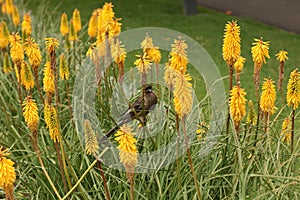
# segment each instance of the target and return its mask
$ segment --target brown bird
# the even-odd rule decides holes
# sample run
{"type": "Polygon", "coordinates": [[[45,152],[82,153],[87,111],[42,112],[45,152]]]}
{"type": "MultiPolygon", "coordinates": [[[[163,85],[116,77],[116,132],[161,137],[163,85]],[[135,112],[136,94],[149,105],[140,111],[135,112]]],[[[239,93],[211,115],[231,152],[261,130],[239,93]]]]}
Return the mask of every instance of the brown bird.
{"type": "Polygon", "coordinates": [[[150,111],[154,108],[157,103],[157,97],[155,93],[154,93],[151,85],[144,85],[143,88],[142,95],[137,98],[134,102],[133,104],[129,105],[129,108],[125,111],[117,125],[110,130],[101,140],[105,140],[104,139],[109,137],[118,130],[120,126],[131,121],[135,119],[140,121],[140,123],[144,126],[146,123],[146,115],[148,115],[150,111]]]}

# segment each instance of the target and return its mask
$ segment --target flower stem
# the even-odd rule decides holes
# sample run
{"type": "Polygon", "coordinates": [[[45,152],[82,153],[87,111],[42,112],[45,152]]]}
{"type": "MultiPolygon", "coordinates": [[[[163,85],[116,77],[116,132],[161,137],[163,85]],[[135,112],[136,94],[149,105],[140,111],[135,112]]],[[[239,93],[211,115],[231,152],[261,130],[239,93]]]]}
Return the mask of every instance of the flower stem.
{"type": "Polygon", "coordinates": [[[102,156],[103,155],[104,155],[109,148],[107,146],[101,153],[94,161],[89,167],[83,174],[80,178],[76,183],[63,198],[59,198],[62,200],[65,200],[76,188],[81,182],[85,177],[87,174],[94,166],[97,162],[102,156]]]}
{"type": "MultiPolygon", "coordinates": [[[[233,87],[233,66],[231,65],[227,66],[229,67],[229,91],[231,91],[233,87]]],[[[228,103],[228,111],[227,115],[226,130],[226,135],[228,135],[229,131],[230,120],[230,116],[229,101],[228,103]]],[[[230,99],[229,100],[230,102],[230,99]]]]}
{"type": "Polygon", "coordinates": [[[185,117],[184,119],[183,117],[182,122],[183,132],[184,136],[185,144],[187,152],[189,164],[191,171],[193,176],[194,182],[196,189],[198,200],[199,200],[203,199],[201,198],[201,194],[199,186],[197,179],[197,177],[195,173],[192,160],[190,151],[188,137],[186,131],[185,117]]]}
{"type": "Polygon", "coordinates": [[[294,126],[295,116],[295,111],[293,108],[292,115],[292,123],[291,127],[292,125],[291,129],[292,127],[291,134],[291,155],[293,153],[294,147],[294,130],[295,126],[294,128],[295,124],[294,126]]]}
{"type": "MultiPolygon", "coordinates": [[[[56,154],[57,152],[59,166],[61,175],[64,188],[64,189],[67,194],[68,190],[67,185],[64,172],[63,168],[63,164],[61,155],[59,149],[58,143],[56,142],[54,142],[55,146],[56,154]]],[[[69,196],[68,199],[70,199],[69,196]]]]}
{"type": "Polygon", "coordinates": [[[101,165],[101,161],[99,160],[97,160],[97,167],[99,168],[101,177],[102,177],[104,187],[105,191],[106,199],[109,200],[111,199],[109,191],[107,185],[107,183],[105,175],[101,165]]]}

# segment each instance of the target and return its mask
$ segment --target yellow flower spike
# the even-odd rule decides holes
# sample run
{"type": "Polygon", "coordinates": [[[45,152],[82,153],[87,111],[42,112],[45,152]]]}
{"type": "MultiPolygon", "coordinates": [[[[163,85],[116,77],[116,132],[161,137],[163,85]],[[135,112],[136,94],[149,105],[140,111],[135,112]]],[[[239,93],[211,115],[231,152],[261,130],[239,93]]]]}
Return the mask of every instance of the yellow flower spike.
{"type": "Polygon", "coordinates": [[[100,14],[100,21],[98,21],[98,28],[101,33],[108,33],[110,32],[112,28],[111,26],[113,23],[115,14],[113,10],[113,6],[112,3],[105,3],[102,8],[99,14],[100,14]]]}
{"type": "MultiPolygon", "coordinates": [[[[115,135],[115,139],[118,143],[119,154],[121,163],[124,165],[127,175],[128,175],[134,172],[134,169],[137,164],[138,160],[138,153],[136,145],[137,141],[133,136],[132,130],[131,129],[129,125],[122,125],[115,135]]],[[[128,177],[128,179],[132,178],[133,177],[128,177]]]]}
{"type": "Polygon", "coordinates": [[[14,10],[12,16],[13,24],[16,26],[18,26],[20,22],[20,17],[18,8],[15,6],[14,5],[14,10]]]}
{"type": "Polygon", "coordinates": [[[78,9],[76,9],[73,11],[73,15],[72,17],[73,21],[73,25],[75,33],[78,33],[81,29],[81,22],[80,13],[78,9]]]}
{"type": "Polygon", "coordinates": [[[248,105],[248,113],[246,122],[251,125],[255,125],[257,121],[257,118],[255,110],[253,104],[252,100],[249,100],[248,105]]]}
{"type": "Polygon", "coordinates": [[[288,60],[287,54],[289,53],[287,51],[281,50],[282,51],[278,51],[280,52],[275,55],[277,60],[279,60],[281,62],[286,62],[284,61],[288,60]]]}
{"type": "Polygon", "coordinates": [[[124,47],[118,39],[116,39],[115,43],[112,44],[111,49],[111,53],[114,60],[117,64],[122,63],[124,63],[127,54],[125,49],[124,47]]]}
{"type": "Polygon", "coordinates": [[[56,109],[53,106],[46,103],[44,107],[44,117],[46,125],[49,130],[50,138],[55,142],[59,142],[59,123],[56,109]]]}
{"type": "Polygon", "coordinates": [[[287,101],[287,105],[289,106],[293,106],[293,108],[291,109],[295,110],[298,108],[300,100],[300,77],[299,77],[300,75],[297,68],[295,70],[291,72],[289,82],[288,80],[287,91],[287,97],[286,95],[287,101]]]}
{"type": "Polygon", "coordinates": [[[14,7],[13,0],[5,0],[6,12],[8,14],[12,14],[13,13],[14,7]]]}
{"type": "Polygon", "coordinates": [[[150,62],[159,63],[161,59],[161,54],[159,50],[159,48],[154,46],[152,38],[146,32],[146,36],[145,38],[141,43],[141,47],[142,47],[144,52],[148,58],[149,58],[150,62]]]}
{"type": "Polygon", "coordinates": [[[241,51],[240,38],[240,27],[235,20],[230,22],[228,22],[225,26],[223,42],[222,51],[223,58],[227,64],[228,66],[232,66],[236,61],[240,55],[241,51]]]}
{"type": "Polygon", "coordinates": [[[148,34],[147,32],[146,35],[145,39],[141,42],[141,46],[144,52],[149,48],[153,48],[154,47],[153,40],[148,34]]]}
{"type": "Polygon", "coordinates": [[[51,53],[55,52],[55,49],[58,48],[59,43],[57,39],[55,38],[45,38],[45,40],[46,48],[49,54],[53,54],[51,53]]]}
{"type": "Polygon", "coordinates": [[[8,190],[11,186],[13,189],[13,185],[16,179],[16,177],[15,168],[13,167],[14,163],[11,159],[5,158],[11,154],[9,152],[8,154],[8,149],[4,150],[2,150],[3,148],[4,147],[0,146],[0,188],[4,189],[5,192],[7,196],[9,195],[13,195],[13,192],[12,194],[8,193],[7,188],[8,190]]]}
{"type": "Polygon", "coordinates": [[[97,22],[98,14],[96,9],[92,14],[92,16],[90,18],[88,28],[88,34],[90,38],[95,38],[97,35],[97,22]]]}
{"type": "Polygon", "coordinates": [[[69,37],[69,41],[78,41],[78,36],[75,30],[74,23],[72,19],[70,22],[70,28],[69,37]]]}
{"type": "Polygon", "coordinates": [[[0,26],[1,27],[0,30],[1,30],[0,37],[0,47],[2,48],[6,48],[8,46],[9,42],[10,33],[7,26],[6,22],[2,22],[0,26]]]}
{"type": "Polygon", "coordinates": [[[24,89],[29,90],[33,88],[34,86],[34,78],[32,73],[31,68],[28,64],[27,62],[23,62],[21,68],[21,79],[22,85],[26,88],[24,89]]]}
{"type": "Polygon", "coordinates": [[[27,96],[29,97],[26,97],[22,105],[23,107],[22,112],[23,110],[23,114],[26,124],[27,122],[27,125],[32,132],[36,132],[38,127],[39,119],[38,110],[37,103],[36,105],[34,98],[33,100],[31,96],[27,96]]]}
{"type": "Polygon", "coordinates": [[[192,85],[190,82],[192,79],[190,75],[188,74],[179,74],[175,77],[174,92],[174,100],[175,110],[181,119],[185,118],[191,111],[192,109],[193,100],[192,93],[192,85]]]}
{"type": "Polygon", "coordinates": [[[69,31],[68,18],[67,14],[64,12],[61,16],[60,31],[63,36],[66,36],[67,35],[69,31]]]}
{"type": "Polygon", "coordinates": [[[266,58],[270,58],[269,53],[269,47],[270,41],[264,42],[261,37],[261,39],[254,39],[253,47],[251,49],[252,56],[255,67],[258,67],[256,68],[260,69],[262,65],[266,63],[266,58]]]}
{"type": "Polygon", "coordinates": [[[235,63],[233,64],[235,65],[233,65],[236,72],[237,73],[241,72],[243,69],[246,58],[245,58],[241,56],[239,56],[235,63]]]}
{"type": "Polygon", "coordinates": [[[37,70],[41,63],[42,55],[41,57],[41,52],[38,44],[36,43],[35,43],[34,39],[30,38],[27,38],[25,44],[24,43],[25,52],[29,60],[30,65],[32,66],[34,70],[37,70]]]}
{"type": "Polygon", "coordinates": [[[271,115],[273,115],[275,112],[277,108],[275,107],[276,95],[276,91],[275,87],[274,82],[273,80],[269,78],[270,79],[265,79],[265,80],[262,86],[262,92],[260,100],[260,107],[263,112],[268,113],[271,115]]]}
{"type": "Polygon", "coordinates": [[[188,62],[186,51],[187,45],[184,40],[179,37],[179,39],[177,40],[175,39],[173,44],[171,44],[172,49],[170,55],[171,55],[170,62],[170,67],[171,67],[177,71],[182,72],[180,73],[185,73],[188,62]]]}
{"type": "Polygon", "coordinates": [[[9,37],[10,47],[10,55],[12,59],[13,62],[18,65],[22,65],[21,64],[24,59],[24,54],[23,45],[21,43],[21,39],[18,33],[14,33],[9,37]]]}
{"type": "Polygon", "coordinates": [[[147,57],[139,55],[137,55],[135,56],[139,58],[134,62],[134,66],[135,64],[139,72],[143,74],[147,74],[150,68],[151,68],[150,63],[147,57]]]}
{"type": "Polygon", "coordinates": [[[288,116],[287,118],[285,118],[282,124],[281,137],[282,135],[282,142],[287,142],[289,145],[291,141],[291,135],[292,129],[291,124],[291,120],[288,116]]]}
{"type": "Polygon", "coordinates": [[[5,74],[10,72],[13,71],[12,65],[8,54],[9,53],[5,52],[3,63],[3,71],[5,74]]]}
{"type": "Polygon", "coordinates": [[[50,61],[47,61],[45,65],[44,72],[43,84],[43,88],[46,93],[51,93],[52,95],[55,91],[55,89],[54,74],[51,68],[50,61]]]}
{"type": "Polygon", "coordinates": [[[230,100],[229,104],[230,109],[230,113],[235,123],[235,126],[238,126],[243,117],[246,115],[246,110],[245,105],[246,101],[245,97],[246,93],[240,86],[234,86],[232,90],[230,92],[230,100]]]}
{"type": "Polygon", "coordinates": [[[96,135],[92,128],[89,120],[85,120],[84,123],[85,142],[85,148],[86,152],[88,155],[92,155],[98,153],[99,147],[96,135]]]}
{"type": "Polygon", "coordinates": [[[112,3],[108,3],[106,1],[102,8],[102,12],[104,13],[102,13],[104,17],[105,20],[106,18],[108,22],[109,21],[114,18],[115,14],[113,10],[113,6],[114,7],[112,3]]]}
{"type": "Polygon", "coordinates": [[[69,78],[70,73],[69,72],[69,66],[68,66],[64,55],[63,53],[60,57],[60,78],[63,80],[68,80],[69,78]]]}
{"type": "Polygon", "coordinates": [[[26,13],[23,17],[22,26],[22,34],[25,34],[26,37],[24,38],[26,38],[31,35],[32,31],[31,22],[31,18],[29,14],[30,13],[26,13]]]}

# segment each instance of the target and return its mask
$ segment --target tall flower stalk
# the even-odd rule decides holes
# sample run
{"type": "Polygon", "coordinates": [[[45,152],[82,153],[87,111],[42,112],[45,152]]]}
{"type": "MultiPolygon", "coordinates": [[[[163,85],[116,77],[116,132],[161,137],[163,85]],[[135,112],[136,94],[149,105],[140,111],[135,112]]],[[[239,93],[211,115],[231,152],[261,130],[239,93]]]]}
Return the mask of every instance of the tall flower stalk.
{"type": "Polygon", "coordinates": [[[133,135],[131,127],[127,125],[123,125],[117,132],[115,135],[115,140],[119,143],[118,147],[120,160],[124,167],[126,172],[127,178],[130,183],[130,188],[131,200],[135,199],[134,198],[134,169],[138,162],[138,151],[136,145],[137,141],[133,136],[133,135]]]}
{"type": "MultiPolygon", "coordinates": [[[[178,137],[177,142],[177,154],[178,152],[180,142],[178,138],[181,138],[179,128],[179,119],[181,122],[188,159],[190,169],[193,176],[195,186],[198,199],[201,199],[201,194],[196,174],[195,173],[191,155],[188,138],[186,130],[186,119],[191,111],[193,102],[192,89],[192,85],[190,82],[192,79],[190,75],[186,73],[187,69],[188,60],[186,50],[188,46],[183,38],[179,37],[178,40],[174,38],[174,42],[175,43],[171,44],[172,50],[170,53],[171,58],[170,58],[168,63],[166,69],[164,77],[168,84],[169,88],[173,90],[173,96],[174,94],[173,102],[175,107],[176,117],[176,121],[178,137]],[[170,79],[174,79],[174,81],[170,81],[170,79]],[[173,77],[169,77],[171,74],[173,77]]],[[[177,162],[177,167],[179,170],[179,162],[177,162]]]]}
{"type": "Polygon", "coordinates": [[[264,42],[261,37],[260,39],[254,39],[255,43],[254,41],[252,48],[251,47],[252,59],[254,63],[254,75],[253,79],[255,87],[257,100],[257,106],[258,104],[257,111],[258,115],[257,120],[256,126],[257,126],[256,130],[255,141],[256,141],[258,133],[260,116],[260,105],[259,107],[260,99],[260,93],[259,89],[260,85],[260,72],[263,65],[264,64],[266,63],[266,58],[270,58],[269,53],[269,41],[265,42],[264,42]]]}
{"type": "MultiPolygon", "coordinates": [[[[233,70],[234,70],[233,66],[236,62],[240,56],[241,52],[241,48],[240,41],[241,43],[240,32],[240,27],[237,23],[237,22],[233,20],[233,21],[229,22],[225,25],[223,42],[222,51],[223,58],[224,60],[227,64],[229,72],[229,91],[231,91],[233,86],[233,70]]],[[[228,134],[229,130],[230,114],[230,110],[228,109],[227,119],[226,128],[226,135],[228,134]]]]}
{"type": "Polygon", "coordinates": [[[295,117],[295,111],[298,107],[300,102],[300,74],[298,71],[298,69],[295,69],[295,70],[291,72],[287,87],[287,97],[286,95],[287,101],[287,105],[292,107],[292,111],[291,128],[291,153],[293,153],[294,147],[294,141],[295,117]]]}
{"type": "Polygon", "coordinates": [[[284,65],[286,60],[288,60],[287,54],[289,53],[283,50],[280,51],[275,55],[277,60],[279,60],[279,66],[278,70],[279,72],[279,76],[277,84],[277,87],[280,92],[282,99],[282,105],[284,105],[284,96],[282,86],[282,84],[284,76],[284,65]]]}

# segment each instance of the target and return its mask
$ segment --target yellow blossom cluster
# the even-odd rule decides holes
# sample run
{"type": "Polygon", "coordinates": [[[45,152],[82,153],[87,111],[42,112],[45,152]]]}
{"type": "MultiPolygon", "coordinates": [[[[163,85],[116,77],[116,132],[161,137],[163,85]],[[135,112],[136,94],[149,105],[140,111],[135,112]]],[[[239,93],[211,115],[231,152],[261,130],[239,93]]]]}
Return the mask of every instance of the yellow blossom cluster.
{"type": "Polygon", "coordinates": [[[92,128],[89,120],[85,120],[84,123],[85,142],[85,146],[86,152],[88,155],[96,154],[98,152],[99,148],[99,147],[96,135],[93,129],[92,128]]]}
{"type": "Polygon", "coordinates": [[[35,43],[34,39],[29,37],[26,41],[24,45],[25,53],[28,58],[30,64],[33,68],[35,71],[40,66],[42,57],[41,54],[41,52],[38,44],[36,43],[35,43]]]}
{"type": "Polygon", "coordinates": [[[27,13],[23,16],[22,27],[22,37],[23,35],[25,39],[26,38],[31,35],[32,31],[31,21],[31,17],[30,17],[29,13],[27,13]]]}
{"type": "Polygon", "coordinates": [[[10,55],[12,59],[12,60],[17,66],[21,66],[21,64],[24,59],[24,52],[23,45],[21,43],[21,39],[18,33],[13,33],[15,34],[10,35],[9,39],[10,45],[10,55]]]}
{"type": "Polygon", "coordinates": [[[56,109],[53,106],[46,103],[44,107],[44,117],[47,127],[49,130],[50,138],[55,142],[59,142],[59,122],[56,109]]]}
{"type": "Polygon", "coordinates": [[[277,108],[275,107],[276,95],[276,91],[275,87],[274,82],[273,80],[269,78],[270,79],[265,79],[265,80],[262,86],[262,92],[260,100],[260,107],[263,112],[268,113],[271,115],[273,115],[275,112],[277,108]]]}
{"type": "Polygon", "coordinates": [[[4,189],[5,190],[6,188],[13,187],[16,177],[16,175],[14,167],[13,168],[14,163],[11,159],[5,158],[11,154],[9,152],[8,154],[8,149],[2,151],[3,147],[0,147],[0,188],[4,189]]]}
{"type": "Polygon", "coordinates": [[[161,59],[161,54],[159,50],[159,47],[155,47],[152,39],[147,33],[145,39],[141,42],[141,46],[143,50],[145,55],[151,61],[149,62],[159,63],[161,59]]]}
{"type": "Polygon", "coordinates": [[[138,70],[141,74],[147,74],[149,70],[151,67],[149,59],[146,57],[144,56],[146,55],[140,56],[142,55],[137,55],[135,56],[139,58],[134,62],[134,66],[135,64],[138,70]]]}
{"type": "Polygon", "coordinates": [[[226,62],[228,66],[233,66],[233,65],[237,60],[239,57],[241,52],[240,37],[240,25],[239,27],[236,21],[230,21],[232,22],[228,22],[225,26],[225,30],[224,34],[222,51],[223,53],[223,58],[226,62]]]}
{"type": "Polygon", "coordinates": [[[287,104],[288,106],[292,106],[293,110],[295,110],[298,108],[300,101],[300,75],[297,68],[295,70],[291,72],[289,82],[288,80],[287,93],[286,100],[287,98],[287,104]]]}
{"type": "Polygon", "coordinates": [[[27,124],[27,125],[32,132],[36,132],[37,130],[39,120],[38,109],[37,105],[34,100],[31,96],[27,96],[29,97],[26,97],[22,105],[23,105],[23,114],[25,121],[27,124]]]}
{"type": "Polygon", "coordinates": [[[239,125],[239,124],[242,119],[246,114],[246,110],[245,105],[246,101],[245,97],[246,93],[240,86],[234,86],[232,90],[230,92],[230,113],[234,121],[236,126],[239,125]]]}
{"type": "Polygon", "coordinates": [[[266,58],[270,58],[269,53],[269,47],[270,41],[264,42],[261,37],[261,39],[254,39],[253,47],[251,49],[252,56],[255,68],[261,69],[262,65],[266,63],[266,58]]]}
{"type": "Polygon", "coordinates": [[[279,53],[278,53],[275,55],[277,60],[279,60],[281,62],[286,62],[284,61],[288,60],[287,53],[288,55],[288,52],[283,50],[280,50],[279,53]]]}
{"type": "Polygon", "coordinates": [[[123,164],[127,173],[132,173],[138,161],[138,153],[136,145],[137,140],[133,137],[132,128],[128,125],[123,125],[117,132],[115,135],[115,139],[118,143],[119,154],[121,163],[123,164]]]}

